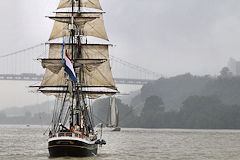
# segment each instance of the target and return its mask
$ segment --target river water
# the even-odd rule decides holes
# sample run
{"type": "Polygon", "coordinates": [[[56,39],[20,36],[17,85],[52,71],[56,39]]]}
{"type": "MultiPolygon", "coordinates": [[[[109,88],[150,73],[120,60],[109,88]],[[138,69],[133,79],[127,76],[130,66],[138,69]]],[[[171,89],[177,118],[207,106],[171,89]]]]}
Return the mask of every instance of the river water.
{"type": "MultiPolygon", "coordinates": [[[[56,160],[61,160],[65,159],[74,160],[127,160],[201,160],[240,160],[240,131],[236,130],[192,130],[170,129],[122,129],[122,132],[116,132],[104,131],[103,138],[107,141],[107,145],[99,149],[99,153],[96,157],[82,158],[56,158],[56,160]]],[[[47,127],[45,126],[18,126],[2,125],[0,128],[0,160],[48,160],[47,139],[43,134],[47,127]]],[[[55,160],[54,158],[49,160],[55,160]]]]}

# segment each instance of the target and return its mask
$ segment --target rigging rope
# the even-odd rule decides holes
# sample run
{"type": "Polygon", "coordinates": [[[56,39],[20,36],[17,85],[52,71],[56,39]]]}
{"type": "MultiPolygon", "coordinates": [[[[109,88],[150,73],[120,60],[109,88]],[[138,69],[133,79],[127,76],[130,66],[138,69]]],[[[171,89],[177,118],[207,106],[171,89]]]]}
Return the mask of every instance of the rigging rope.
{"type": "Polygon", "coordinates": [[[28,50],[36,48],[41,46],[45,44],[43,43],[36,45],[25,49],[14,52],[7,54],[6,54],[2,56],[0,56],[0,58],[8,57],[16,54],[24,52],[28,50]]]}
{"type": "Polygon", "coordinates": [[[114,56],[110,56],[110,59],[111,57],[114,61],[118,62],[123,65],[126,65],[133,69],[138,70],[138,71],[147,73],[152,75],[157,78],[161,77],[160,76],[159,74],[149,70],[137,65],[131,64],[131,63],[121,59],[114,56]]]}

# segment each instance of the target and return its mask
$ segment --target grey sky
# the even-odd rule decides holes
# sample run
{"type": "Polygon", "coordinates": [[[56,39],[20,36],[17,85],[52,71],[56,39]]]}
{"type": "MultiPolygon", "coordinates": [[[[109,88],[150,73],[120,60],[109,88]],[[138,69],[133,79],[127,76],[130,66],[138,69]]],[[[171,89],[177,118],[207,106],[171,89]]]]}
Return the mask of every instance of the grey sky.
{"type": "MultiPolygon", "coordinates": [[[[239,53],[240,47],[239,43],[240,39],[240,0],[101,0],[102,6],[106,13],[104,17],[107,32],[112,43],[117,45],[112,54],[133,63],[144,67],[166,76],[170,76],[190,72],[194,74],[201,75],[207,74],[216,75],[222,67],[226,65],[228,58],[232,57],[240,60],[240,55],[239,53]]],[[[52,21],[44,17],[56,8],[59,0],[9,0],[1,2],[0,16],[1,16],[0,34],[2,37],[0,41],[0,55],[31,46],[46,41],[48,38],[52,28],[52,21]]]]}
{"type": "MultiPolygon", "coordinates": [[[[240,24],[239,20],[240,12],[240,2],[236,0],[139,0],[101,0],[103,8],[107,13],[105,15],[105,23],[110,40],[117,45],[113,54],[126,60],[167,76],[188,72],[195,74],[217,74],[221,68],[225,65],[229,57],[233,57],[240,59],[238,52],[240,47],[238,44],[240,37],[240,24]]],[[[1,40],[1,54],[34,45],[47,40],[52,27],[52,22],[44,17],[57,7],[58,0],[19,0],[9,0],[1,3],[2,7],[0,13],[2,21],[0,28],[0,32],[3,37],[1,40]]]]}

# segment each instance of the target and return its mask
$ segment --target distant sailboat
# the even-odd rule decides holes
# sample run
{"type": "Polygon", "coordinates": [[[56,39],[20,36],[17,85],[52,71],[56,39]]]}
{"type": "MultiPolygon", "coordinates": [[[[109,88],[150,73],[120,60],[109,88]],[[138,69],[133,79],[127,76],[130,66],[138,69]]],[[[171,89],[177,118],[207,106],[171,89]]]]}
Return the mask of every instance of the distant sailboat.
{"type": "Polygon", "coordinates": [[[119,126],[119,111],[116,104],[116,97],[112,97],[111,99],[110,97],[110,107],[107,122],[107,127],[112,128],[113,128],[112,131],[119,131],[122,129],[119,126]]]}

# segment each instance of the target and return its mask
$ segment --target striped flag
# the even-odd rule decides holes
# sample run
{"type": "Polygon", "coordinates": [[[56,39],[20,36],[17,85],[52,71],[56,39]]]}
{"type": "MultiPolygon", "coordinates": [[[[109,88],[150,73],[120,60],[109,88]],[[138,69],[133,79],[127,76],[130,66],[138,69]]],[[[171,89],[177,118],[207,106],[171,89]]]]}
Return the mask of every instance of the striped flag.
{"type": "Polygon", "coordinates": [[[74,71],[73,64],[72,64],[70,59],[67,53],[67,49],[66,51],[66,54],[64,66],[64,70],[68,73],[69,76],[73,81],[75,84],[77,81],[76,76],[74,71]]]}

